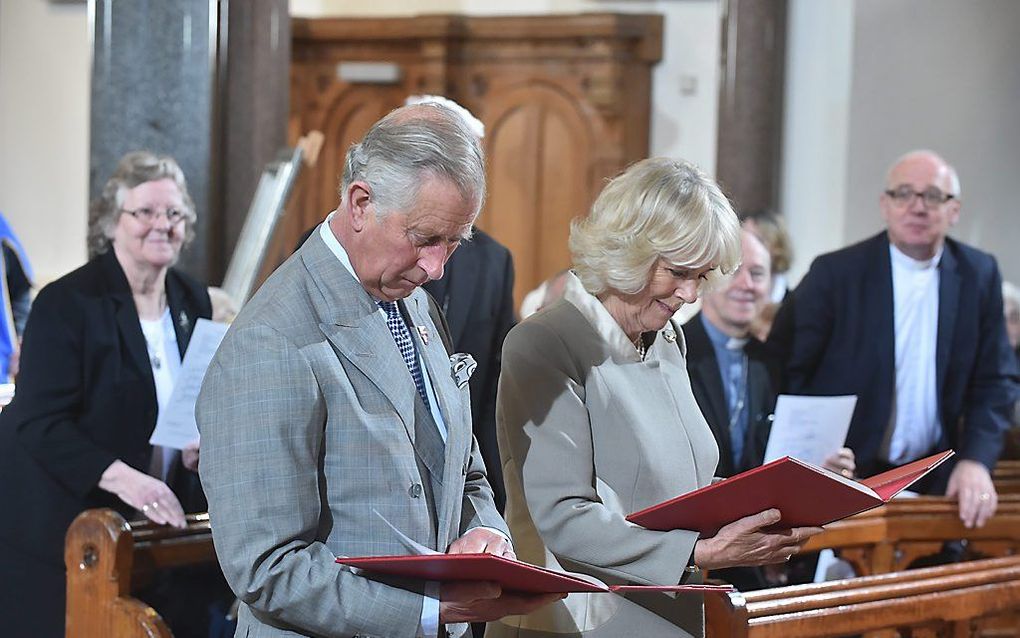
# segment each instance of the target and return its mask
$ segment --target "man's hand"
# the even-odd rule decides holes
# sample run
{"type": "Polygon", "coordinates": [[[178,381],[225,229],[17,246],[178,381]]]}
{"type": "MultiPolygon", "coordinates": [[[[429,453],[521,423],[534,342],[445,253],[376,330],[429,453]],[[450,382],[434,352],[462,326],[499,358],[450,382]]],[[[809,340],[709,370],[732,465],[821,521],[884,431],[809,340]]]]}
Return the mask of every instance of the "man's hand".
{"type": "Polygon", "coordinates": [[[959,515],[961,520],[967,528],[982,527],[995,512],[997,507],[997,494],[988,469],[982,464],[976,461],[963,459],[958,461],[950,477],[946,493],[947,497],[956,497],[959,504],[959,515]]]}
{"type": "Polygon", "coordinates": [[[186,445],[181,451],[182,463],[186,469],[197,473],[200,455],[200,441],[197,440],[186,445]]]}
{"type": "Polygon", "coordinates": [[[842,447],[824,460],[823,467],[841,475],[847,478],[853,478],[856,469],[854,452],[849,448],[842,447]]]}
{"type": "Polygon", "coordinates": [[[510,544],[504,536],[489,528],[478,527],[471,530],[453,542],[447,550],[447,554],[486,553],[516,560],[516,556],[510,544]]]}
{"type": "Polygon", "coordinates": [[[564,598],[566,594],[532,594],[504,593],[498,584],[490,582],[451,582],[440,585],[440,610],[439,619],[441,624],[494,621],[509,615],[524,615],[555,601],[564,598]]]}
{"type": "MultiPolygon", "coordinates": [[[[564,598],[566,594],[528,594],[503,592],[498,584],[490,582],[453,582],[442,584],[440,590],[440,623],[488,622],[510,615],[524,615],[555,601],[564,598]]],[[[510,544],[504,536],[492,529],[480,527],[471,530],[453,542],[447,550],[447,554],[487,553],[515,560],[516,556],[510,544]]]]}

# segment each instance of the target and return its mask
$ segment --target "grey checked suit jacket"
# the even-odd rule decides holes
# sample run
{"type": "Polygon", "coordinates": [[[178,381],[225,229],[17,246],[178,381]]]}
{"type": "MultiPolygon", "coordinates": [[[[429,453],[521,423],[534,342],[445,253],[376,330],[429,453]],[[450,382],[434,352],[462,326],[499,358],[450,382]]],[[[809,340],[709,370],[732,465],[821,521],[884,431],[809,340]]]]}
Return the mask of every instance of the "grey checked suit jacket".
{"type": "Polygon", "coordinates": [[[316,234],[272,275],[237,317],[208,369],[196,411],[202,439],[201,479],[208,498],[215,548],[227,580],[242,602],[237,636],[416,636],[423,602],[420,582],[377,582],[357,575],[333,562],[336,556],[407,554],[383,517],[412,539],[441,551],[465,531],[479,525],[507,529],[492,503],[491,493],[471,430],[468,388],[459,389],[451,375],[449,358],[428,313],[427,297],[418,289],[404,301],[412,325],[425,326],[433,337],[426,346],[411,329],[426,363],[449,432],[445,450],[428,449],[416,434],[424,424],[414,421],[423,414],[412,379],[376,304],[316,234]]]}

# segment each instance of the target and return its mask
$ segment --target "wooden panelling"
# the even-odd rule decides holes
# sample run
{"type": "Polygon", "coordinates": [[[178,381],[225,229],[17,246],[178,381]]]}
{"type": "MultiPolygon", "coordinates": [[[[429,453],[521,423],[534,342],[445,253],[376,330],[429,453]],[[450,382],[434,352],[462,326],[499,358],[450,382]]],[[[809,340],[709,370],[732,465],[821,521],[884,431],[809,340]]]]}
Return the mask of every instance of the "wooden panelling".
{"type": "Polygon", "coordinates": [[[273,267],[289,254],[303,232],[336,206],[338,182],[346,149],[376,120],[413,93],[443,94],[460,102],[485,123],[490,195],[477,224],[511,249],[517,271],[515,297],[518,304],[525,293],[570,263],[567,242],[570,219],[585,213],[606,179],[648,153],[651,71],[661,54],[662,17],[648,15],[584,14],[532,17],[473,17],[442,15],[389,19],[294,19],[291,82],[291,134],[294,139],[303,132],[318,128],[327,135],[319,164],[301,178],[269,259],[273,267]],[[390,84],[351,84],[338,79],[337,64],[361,61],[386,62],[399,66],[399,80],[390,84]]]}

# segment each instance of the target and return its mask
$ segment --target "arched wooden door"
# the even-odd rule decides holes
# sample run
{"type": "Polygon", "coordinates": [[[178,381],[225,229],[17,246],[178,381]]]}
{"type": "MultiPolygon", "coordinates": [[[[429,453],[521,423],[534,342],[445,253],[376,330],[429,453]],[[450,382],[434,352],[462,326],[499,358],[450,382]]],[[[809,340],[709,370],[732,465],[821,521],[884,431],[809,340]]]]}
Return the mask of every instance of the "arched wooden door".
{"type": "Polygon", "coordinates": [[[478,225],[504,243],[513,253],[516,273],[515,300],[518,305],[525,294],[545,279],[571,264],[567,244],[570,220],[587,212],[591,202],[593,174],[593,122],[584,116],[577,101],[554,85],[543,82],[530,82],[488,95],[486,148],[488,160],[489,199],[478,225]]]}

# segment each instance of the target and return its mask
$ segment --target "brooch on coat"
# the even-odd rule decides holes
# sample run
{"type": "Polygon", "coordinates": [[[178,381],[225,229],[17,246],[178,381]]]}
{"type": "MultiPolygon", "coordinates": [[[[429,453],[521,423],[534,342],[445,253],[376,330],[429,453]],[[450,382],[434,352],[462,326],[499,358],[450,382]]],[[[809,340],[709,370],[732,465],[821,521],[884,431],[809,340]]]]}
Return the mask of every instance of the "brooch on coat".
{"type": "Polygon", "coordinates": [[[467,385],[470,378],[477,367],[477,363],[473,357],[467,353],[455,353],[450,356],[451,368],[451,375],[458,388],[462,389],[467,385]]]}

